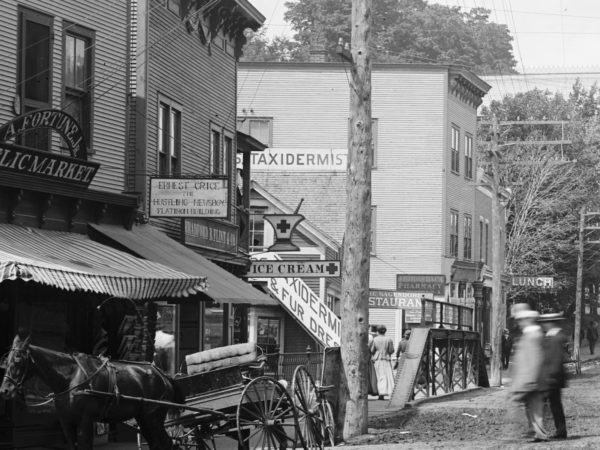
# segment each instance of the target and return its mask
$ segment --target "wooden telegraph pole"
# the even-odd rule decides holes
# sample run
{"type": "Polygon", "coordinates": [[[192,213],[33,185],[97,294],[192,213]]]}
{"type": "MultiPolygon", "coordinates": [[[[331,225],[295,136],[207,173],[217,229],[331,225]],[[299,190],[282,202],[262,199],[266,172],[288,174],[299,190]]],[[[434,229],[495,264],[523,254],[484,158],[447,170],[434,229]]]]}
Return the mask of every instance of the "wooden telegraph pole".
{"type": "Polygon", "coordinates": [[[371,123],[371,65],[369,45],[371,29],[371,8],[372,0],[352,0],[352,9],[350,104],[350,132],[348,152],[346,195],[347,204],[344,242],[343,244],[341,356],[343,367],[339,417],[343,420],[342,434],[344,439],[366,433],[368,422],[368,367],[369,353],[367,345],[368,329],[368,300],[369,286],[371,211],[371,144],[372,140],[371,123]]]}
{"type": "Polygon", "coordinates": [[[578,375],[580,372],[580,344],[581,322],[582,290],[583,267],[584,255],[584,246],[586,215],[586,206],[581,207],[580,215],[579,234],[577,266],[576,285],[576,300],[574,334],[574,356],[576,361],[575,368],[578,375]]]}
{"type": "Polygon", "coordinates": [[[499,126],[495,116],[492,122],[492,147],[491,152],[492,178],[492,243],[493,247],[492,254],[493,261],[492,274],[491,317],[491,331],[490,336],[492,349],[490,386],[501,386],[502,382],[501,371],[501,342],[502,332],[505,326],[506,314],[503,300],[501,279],[503,256],[501,237],[501,230],[502,222],[500,219],[501,210],[499,196],[500,187],[499,178],[499,159],[498,161],[499,147],[498,139],[499,133],[499,126]]]}

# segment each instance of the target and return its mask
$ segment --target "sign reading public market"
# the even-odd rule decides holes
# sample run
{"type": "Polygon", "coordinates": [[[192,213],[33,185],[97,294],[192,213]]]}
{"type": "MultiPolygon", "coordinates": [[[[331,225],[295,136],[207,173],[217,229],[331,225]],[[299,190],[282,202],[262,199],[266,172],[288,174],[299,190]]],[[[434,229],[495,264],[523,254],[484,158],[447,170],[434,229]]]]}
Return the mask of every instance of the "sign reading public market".
{"type": "Polygon", "coordinates": [[[152,178],[150,185],[150,201],[149,216],[154,217],[187,218],[229,218],[228,189],[228,180],[224,179],[198,178],[152,178]]]}
{"type": "Polygon", "coordinates": [[[341,276],[341,266],[340,261],[332,260],[253,260],[246,276],[254,278],[290,277],[299,278],[322,277],[337,277],[341,276]]]}

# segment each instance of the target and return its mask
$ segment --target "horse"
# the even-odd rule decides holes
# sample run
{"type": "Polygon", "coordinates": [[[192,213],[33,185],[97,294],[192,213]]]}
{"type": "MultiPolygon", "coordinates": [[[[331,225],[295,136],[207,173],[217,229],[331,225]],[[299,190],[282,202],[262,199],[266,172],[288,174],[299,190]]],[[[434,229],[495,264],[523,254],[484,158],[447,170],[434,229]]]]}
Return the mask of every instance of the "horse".
{"type": "Polygon", "coordinates": [[[0,390],[0,396],[10,400],[21,392],[25,381],[36,375],[48,385],[52,391],[49,401],[53,401],[68,445],[73,450],[93,449],[93,422],[120,422],[134,418],[151,450],[161,450],[177,448],[165,430],[164,422],[171,403],[183,404],[184,398],[172,380],[152,363],[111,360],[81,353],[68,354],[32,345],[28,333],[16,334],[5,362],[6,367],[0,390]]]}

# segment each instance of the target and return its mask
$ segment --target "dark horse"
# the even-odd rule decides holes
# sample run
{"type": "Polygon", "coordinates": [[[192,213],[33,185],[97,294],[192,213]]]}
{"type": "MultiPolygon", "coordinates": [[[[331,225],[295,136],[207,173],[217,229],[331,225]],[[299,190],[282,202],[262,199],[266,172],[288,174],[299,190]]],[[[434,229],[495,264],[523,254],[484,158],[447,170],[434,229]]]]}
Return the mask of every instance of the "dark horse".
{"type": "Polygon", "coordinates": [[[13,399],[26,380],[35,374],[53,390],[52,397],[68,444],[71,449],[93,449],[93,422],[119,422],[133,418],[137,421],[141,432],[152,450],[173,449],[173,444],[164,427],[164,421],[169,407],[151,400],[183,404],[183,399],[170,379],[152,364],[109,360],[85,354],[67,354],[32,345],[29,336],[21,333],[15,337],[6,361],[6,371],[0,387],[0,396],[13,399]],[[128,397],[141,398],[149,402],[133,400],[128,397]]]}

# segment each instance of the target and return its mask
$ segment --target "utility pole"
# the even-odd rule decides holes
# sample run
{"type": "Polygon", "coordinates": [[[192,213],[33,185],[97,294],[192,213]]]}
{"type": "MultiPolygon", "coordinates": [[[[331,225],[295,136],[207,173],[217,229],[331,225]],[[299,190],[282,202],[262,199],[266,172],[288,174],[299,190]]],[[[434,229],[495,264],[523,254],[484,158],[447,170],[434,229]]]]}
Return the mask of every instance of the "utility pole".
{"type": "Polygon", "coordinates": [[[368,424],[368,369],[369,353],[367,345],[368,339],[368,301],[371,237],[371,144],[372,140],[371,121],[371,63],[369,45],[371,30],[371,10],[372,0],[353,0],[351,21],[352,26],[351,41],[350,120],[346,189],[346,214],[345,233],[343,245],[341,357],[343,368],[338,419],[343,420],[342,433],[344,439],[366,433],[368,424]]]}
{"type": "Polygon", "coordinates": [[[492,141],[491,156],[492,178],[492,243],[493,247],[492,254],[492,284],[491,307],[491,332],[490,332],[492,352],[490,386],[501,386],[502,382],[501,371],[502,364],[501,359],[501,342],[502,332],[505,327],[506,313],[503,300],[501,278],[502,272],[503,252],[501,242],[501,230],[502,222],[500,216],[501,211],[499,195],[500,188],[499,177],[499,145],[498,141],[499,131],[498,122],[494,115],[492,125],[492,141]]]}
{"type": "Polygon", "coordinates": [[[574,356],[576,360],[576,364],[575,365],[577,374],[580,374],[580,341],[581,319],[582,291],[583,266],[584,250],[585,225],[586,213],[586,208],[584,205],[581,209],[580,213],[579,236],[577,266],[576,291],[576,300],[574,334],[574,356]]]}

